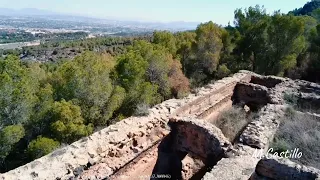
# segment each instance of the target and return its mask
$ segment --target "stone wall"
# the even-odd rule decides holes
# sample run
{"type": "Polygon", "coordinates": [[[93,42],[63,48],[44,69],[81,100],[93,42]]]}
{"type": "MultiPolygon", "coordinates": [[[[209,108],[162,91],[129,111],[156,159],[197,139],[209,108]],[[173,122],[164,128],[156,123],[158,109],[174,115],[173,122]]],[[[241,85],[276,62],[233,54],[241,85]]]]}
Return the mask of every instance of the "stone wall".
{"type": "Polygon", "coordinates": [[[287,159],[263,159],[258,162],[258,163],[255,170],[255,174],[253,175],[251,179],[254,180],[267,179],[265,178],[276,179],[281,179],[285,180],[288,179],[303,180],[312,179],[316,180],[320,179],[320,170],[310,167],[303,166],[293,162],[287,159]]]}
{"type": "MultiPolygon", "coordinates": [[[[308,179],[313,180],[320,179],[319,174],[320,170],[294,163],[289,160],[269,159],[261,159],[255,155],[261,152],[262,157],[266,154],[270,143],[280,124],[281,118],[284,116],[288,103],[284,96],[289,95],[293,95],[299,99],[305,100],[309,98],[316,102],[320,96],[320,85],[304,81],[290,79],[271,76],[262,76],[250,72],[246,72],[252,75],[250,83],[238,83],[233,97],[240,105],[247,104],[266,104],[258,110],[257,116],[253,121],[248,124],[240,135],[238,141],[233,146],[233,150],[227,153],[228,157],[221,159],[214,168],[201,179],[205,180],[214,179],[235,180],[246,180],[250,179],[254,180],[263,179],[308,179]]],[[[307,112],[308,115],[320,117],[318,114],[307,112]]]]}
{"type": "Polygon", "coordinates": [[[171,132],[174,136],[174,141],[173,146],[176,150],[193,154],[200,158],[204,161],[208,160],[213,161],[224,155],[224,153],[230,149],[231,144],[221,131],[221,130],[212,124],[207,122],[200,119],[196,119],[191,117],[185,117],[178,119],[171,119],[169,123],[171,127],[171,132]]]}
{"type": "Polygon", "coordinates": [[[101,130],[70,145],[57,150],[45,156],[25,165],[8,172],[0,175],[0,179],[6,180],[51,179],[70,179],[75,178],[90,179],[102,179],[110,176],[129,163],[141,154],[159,142],[169,133],[169,129],[166,125],[170,117],[177,116],[198,116],[217,104],[223,99],[227,97],[231,99],[234,87],[238,82],[242,81],[249,82],[252,76],[246,72],[240,72],[211,84],[197,90],[197,92],[183,99],[171,99],[153,107],[149,110],[150,114],[145,117],[131,117],[101,130]]]}
{"type": "Polygon", "coordinates": [[[234,91],[233,98],[234,102],[241,104],[245,104],[253,110],[257,110],[269,103],[270,103],[270,99],[268,95],[268,88],[264,86],[259,85],[250,83],[244,83],[242,82],[237,84],[234,91]]]}
{"type": "MultiPolygon", "coordinates": [[[[150,175],[156,173],[169,173],[173,179],[188,179],[196,175],[204,179],[247,179],[271,178],[276,179],[288,177],[282,170],[289,170],[296,177],[304,177],[311,179],[316,176],[304,174],[305,167],[293,170],[293,166],[288,167],[279,161],[260,160],[252,155],[258,150],[266,151],[278,127],[288,105],[284,98],[284,94],[292,94],[301,99],[312,99],[316,102],[319,98],[320,86],[313,83],[270,76],[263,76],[247,71],[241,71],[231,76],[215,82],[198,89],[183,99],[171,99],[155,106],[149,110],[149,115],[142,117],[130,117],[69,145],[25,165],[0,175],[0,179],[4,180],[55,179],[122,179],[126,177],[142,175],[150,175]],[[257,112],[257,117],[239,132],[239,136],[233,144],[226,139],[220,129],[205,121],[216,119],[221,112],[231,107],[235,103],[241,106],[246,105],[257,112]],[[202,170],[210,166],[209,172],[202,170]],[[271,177],[268,172],[273,172],[271,177]]],[[[308,114],[319,117],[313,111],[308,114]]]]}
{"type": "Polygon", "coordinates": [[[268,148],[269,144],[277,130],[280,124],[280,120],[283,115],[286,108],[286,106],[280,105],[268,104],[268,105],[264,107],[258,112],[259,116],[247,125],[243,132],[242,133],[239,138],[239,142],[244,143],[242,144],[248,145],[254,148],[263,149],[264,149],[268,148]]]}

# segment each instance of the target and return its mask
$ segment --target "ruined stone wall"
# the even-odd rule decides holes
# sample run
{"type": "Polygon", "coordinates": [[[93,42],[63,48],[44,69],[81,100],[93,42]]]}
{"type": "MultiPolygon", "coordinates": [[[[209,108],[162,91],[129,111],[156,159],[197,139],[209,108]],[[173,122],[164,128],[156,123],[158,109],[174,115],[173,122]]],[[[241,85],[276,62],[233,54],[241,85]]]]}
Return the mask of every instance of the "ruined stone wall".
{"type": "Polygon", "coordinates": [[[153,107],[149,110],[150,114],[144,117],[131,117],[101,130],[70,145],[57,150],[45,156],[25,165],[8,172],[0,175],[0,179],[6,180],[51,179],[70,179],[74,178],[85,179],[102,179],[110,176],[129,163],[141,154],[160,141],[170,132],[166,124],[171,116],[198,116],[204,113],[209,109],[219,104],[220,101],[229,98],[231,101],[231,96],[235,85],[241,81],[249,82],[251,78],[250,74],[246,72],[242,72],[215,82],[197,90],[197,94],[191,94],[187,97],[183,99],[171,99],[153,107]]]}
{"type": "Polygon", "coordinates": [[[247,82],[251,81],[251,76],[250,72],[242,71],[244,72],[237,73],[231,77],[228,77],[210,84],[206,85],[206,86],[196,90],[196,94],[189,95],[187,99],[190,98],[192,99],[182,107],[172,114],[182,117],[185,116],[195,115],[204,119],[223,104],[228,103],[232,105],[231,97],[232,97],[235,87],[238,82],[247,82]]]}
{"type": "MultiPolygon", "coordinates": [[[[0,175],[1,180],[58,179],[110,179],[114,180],[154,174],[170,174],[172,179],[221,179],[226,180],[241,179],[245,180],[252,179],[285,179],[289,177],[298,177],[295,179],[320,179],[318,170],[288,162],[260,159],[252,155],[258,150],[267,151],[270,143],[279,126],[281,117],[283,116],[288,105],[283,95],[290,93],[302,101],[311,100],[317,103],[320,98],[320,85],[309,82],[271,76],[263,76],[247,71],[241,71],[231,76],[215,82],[198,89],[193,93],[182,99],[171,99],[155,106],[149,110],[149,115],[142,117],[130,117],[58,150],[21,167],[0,175]],[[231,107],[235,103],[241,106],[247,105],[252,110],[257,111],[257,116],[241,130],[235,142],[229,142],[220,129],[207,121],[215,120],[219,113],[231,107]]],[[[320,116],[310,111],[309,116],[320,116]]]]}
{"type": "MultiPolygon", "coordinates": [[[[227,153],[227,157],[222,159],[214,166],[212,170],[204,175],[203,180],[220,179],[232,180],[237,179],[245,180],[280,179],[305,179],[316,180],[320,179],[320,171],[314,168],[301,165],[288,160],[274,159],[261,159],[253,155],[260,152],[262,156],[266,155],[270,143],[280,124],[281,118],[285,115],[285,111],[288,106],[285,97],[286,94],[292,95],[299,100],[303,101],[306,99],[316,101],[320,96],[319,90],[320,85],[304,81],[270,76],[262,76],[251,72],[252,77],[250,83],[238,83],[234,95],[235,101],[241,104],[246,104],[250,106],[265,105],[258,108],[257,116],[253,121],[249,123],[241,133],[231,152],[227,153]]],[[[308,115],[317,117],[320,115],[308,112],[308,115]]]]}
{"type": "Polygon", "coordinates": [[[258,162],[255,172],[251,178],[251,180],[270,179],[286,179],[305,180],[312,179],[316,180],[320,179],[320,170],[311,167],[307,167],[303,165],[300,165],[291,161],[287,159],[263,159],[258,162]]]}
{"type": "Polygon", "coordinates": [[[173,146],[176,150],[189,153],[195,155],[205,161],[208,159],[212,160],[217,159],[225,152],[230,148],[231,144],[221,131],[221,130],[212,124],[202,120],[188,117],[180,119],[175,119],[170,121],[170,125],[172,129],[171,133],[175,134],[173,146]]]}

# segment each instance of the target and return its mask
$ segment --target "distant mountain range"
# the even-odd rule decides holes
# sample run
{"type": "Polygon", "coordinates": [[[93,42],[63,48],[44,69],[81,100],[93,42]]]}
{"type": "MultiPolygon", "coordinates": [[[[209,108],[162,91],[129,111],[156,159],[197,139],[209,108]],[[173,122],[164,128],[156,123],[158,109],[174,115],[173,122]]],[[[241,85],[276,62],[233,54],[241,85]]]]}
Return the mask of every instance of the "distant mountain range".
{"type": "Polygon", "coordinates": [[[75,21],[81,21],[85,22],[87,21],[103,23],[115,23],[123,25],[129,25],[134,26],[132,25],[142,26],[146,25],[148,27],[158,29],[165,29],[184,30],[188,30],[195,29],[200,22],[187,22],[183,21],[167,22],[149,22],[137,20],[122,20],[115,18],[105,18],[89,17],[81,15],[70,14],[60,13],[52,11],[40,9],[32,8],[18,9],[0,8],[0,16],[11,16],[15,17],[24,16],[37,16],[37,17],[41,16],[42,18],[57,19],[75,21]]]}
{"type": "Polygon", "coordinates": [[[6,8],[0,8],[0,15],[11,16],[17,16],[34,15],[56,15],[59,13],[49,11],[47,10],[43,10],[34,8],[30,8],[20,9],[19,10],[6,8]]]}

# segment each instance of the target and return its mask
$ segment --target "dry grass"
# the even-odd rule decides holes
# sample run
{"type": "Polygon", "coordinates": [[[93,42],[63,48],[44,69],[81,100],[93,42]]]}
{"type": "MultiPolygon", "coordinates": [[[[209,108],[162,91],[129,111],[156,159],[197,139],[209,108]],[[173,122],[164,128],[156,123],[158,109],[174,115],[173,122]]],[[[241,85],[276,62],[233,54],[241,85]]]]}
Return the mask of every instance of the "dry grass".
{"type": "Polygon", "coordinates": [[[284,96],[284,98],[285,102],[291,106],[292,106],[292,108],[298,111],[305,112],[310,112],[319,114],[320,112],[320,105],[318,100],[306,99],[302,99],[297,95],[285,93],[284,96]]]}
{"type": "Polygon", "coordinates": [[[251,121],[252,121],[254,114],[252,114],[248,115],[243,108],[237,107],[232,107],[231,109],[221,113],[218,118],[214,123],[217,127],[221,129],[224,135],[232,142],[236,139],[243,130],[246,125],[251,121]]]}
{"type": "Polygon", "coordinates": [[[301,163],[305,165],[312,166],[320,169],[320,120],[315,117],[305,114],[295,112],[292,108],[288,108],[286,114],[282,120],[279,128],[271,145],[276,151],[280,152],[288,150],[292,150],[299,147],[299,152],[302,152],[303,156],[299,159],[293,160],[301,163]]]}

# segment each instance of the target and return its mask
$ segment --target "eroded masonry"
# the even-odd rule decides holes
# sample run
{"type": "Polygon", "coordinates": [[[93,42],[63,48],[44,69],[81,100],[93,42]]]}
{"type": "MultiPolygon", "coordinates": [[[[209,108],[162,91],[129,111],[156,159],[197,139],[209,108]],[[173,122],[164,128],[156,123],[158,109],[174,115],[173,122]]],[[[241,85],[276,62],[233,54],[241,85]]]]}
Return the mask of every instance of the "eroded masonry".
{"type": "MultiPolygon", "coordinates": [[[[299,102],[311,104],[315,107],[320,106],[320,85],[308,82],[270,76],[262,76],[246,71],[241,71],[232,76],[215,82],[199,89],[184,99],[170,99],[156,106],[149,110],[149,115],[144,117],[131,117],[108,127],[61,149],[57,150],[50,154],[18,168],[0,175],[0,179],[6,180],[51,179],[167,179],[219,179],[223,180],[244,179],[320,179],[320,170],[298,164],[287,159],[262,158],[253,156],[257,149],[266,153],[288,105],[284,98],[287,93],[298,98],[299,102]],[[219,128],[214,125],[220,113],[229,109],[234,106],[241,107],[248,113],[255,112],[256,116],[241,129],[234,140],[228,139],[219,128]]],[[[319,119],[317,114],[309,111],[308,116],[314,116],[319,119]]]]}

